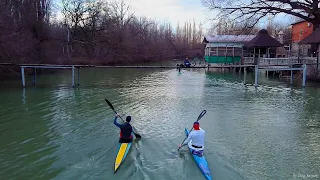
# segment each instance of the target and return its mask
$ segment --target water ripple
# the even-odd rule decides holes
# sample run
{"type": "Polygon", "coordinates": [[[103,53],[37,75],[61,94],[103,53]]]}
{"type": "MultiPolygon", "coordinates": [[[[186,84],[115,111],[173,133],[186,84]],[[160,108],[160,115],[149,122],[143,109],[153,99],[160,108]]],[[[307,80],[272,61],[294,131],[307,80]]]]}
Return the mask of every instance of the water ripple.
{"type": "Polygon", "coordinates": [[[206,145],[205,154],[215,179],[291,179],[293,172],[302,173],[317,174],[320,170],[319,149],[320,110],[319,109],[320,91],[314,88],[300,89],[291,88],[282,83],[272,81],[272,85],[267,84],[268,80],[263,80],[263,84],[256,88],[250,85],[243,85],[241,75],[214,73],[204,70],[185,70],[179,75],[175,69],[156,70],[148,69],[89,69],[81,71],[81,87],[70,88],[70,74],[39,76],[39,87],[1,91],[0,118],[0,141],[1,179],[173,179],[204,179],[200,173],[186,148],[177,153],[177,146],[185,137],[183,130],[185,127],[190,128],[202,110],[206,109],[207,113],[200,121],[201,127],[206,130],[206,145]],[[105,98],[111,101],[117,112],[123,116],[132,115],[132,123],[143,139],[133,142],[131,150],[117,173],[113,174],[113,166],[118,147],[118,139],[119,129],[113,125],[114,113],[106,103],[105,98]]]}

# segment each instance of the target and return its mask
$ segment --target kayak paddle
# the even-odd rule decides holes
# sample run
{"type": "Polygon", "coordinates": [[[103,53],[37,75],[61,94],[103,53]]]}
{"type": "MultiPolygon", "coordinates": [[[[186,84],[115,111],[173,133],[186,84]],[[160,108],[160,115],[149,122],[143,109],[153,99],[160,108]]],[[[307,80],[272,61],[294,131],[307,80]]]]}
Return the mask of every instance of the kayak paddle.
{"type": "MultiPolygon", "coordinates": [[[[200,114],[197,119],[197,122],[206,114],[206,110],[203,110],[200,114]]],[[[190,133],[193,129],[193,126],[189,132],[189,135],[190,133]]],[[[188,138],[186,137],[182,142],[181,144],[188,138]]],[[[180,149],[181,148],[178,148],[178,152],[180,149]]]]}
{"type": "MultiPolygon", "coordinates": [[[[114,108],[112,104],[110,102],[110,100],[109,102],[106,98],[105,100],[112,110],[117,114],[117,113],[114,108]]],[[[136,138],[141,138],[141,136],[133,131],[134,135],[135,133],[136,138]]],[[[125,122],[126,122],[125,119],[124,121],[120,115],[118,116],[125,122]]],[[[135,128],[131,125],[133,129],[135,128]]]]}

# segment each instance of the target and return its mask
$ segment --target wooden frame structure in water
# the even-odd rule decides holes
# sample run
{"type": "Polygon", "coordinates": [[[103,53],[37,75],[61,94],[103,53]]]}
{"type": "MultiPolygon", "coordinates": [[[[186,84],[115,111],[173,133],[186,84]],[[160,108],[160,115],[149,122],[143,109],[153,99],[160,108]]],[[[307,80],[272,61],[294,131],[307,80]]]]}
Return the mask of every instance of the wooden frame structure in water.
{"type": "MultiPolygon", "coordinates": [[[[75,66],[70,66],[48,65],[41,66],[31,65],[22,65],[24,66],[20,66],[21,70],[22,86],[25,87],[25,76],[24,69],[27,68],[34,68],[33,76],[33,80],[32,84],[35,85],[36,83],[36,69],[42,68],[49,69],[71,69],[72,71],[72,87],[75,87],[75,74],[74,69],[75,71],[75,66]]],[[[79,71],[80,67],[78,67],[78,86],[80,82],[80,78],[79,71]]]]}
{"type": "MultiPolygon", "coordinates": [[[[259,71],[267,71],[267,75],[269,70],[270,71],[291,71],[291,76],[290,83],[292,86],[293,82],[293,71],[303,71],[302,86],[303,87],[305,87],[306,83],[307,69],[307,65],[303,63],[302,67],[297,68],[293,68],[293,67],[292,63],[291,65],[280,65],[283,66],[288,66],[286,67],[279,67],[279,65],[273,66],[268,65],[270,66],[261,65],[263,66],[253,65],[233,65],[213,66],[191,67],[194,68],[207,68],[208,70],[211,68],[219,68],[223,69],[226,68],[235,70],[235,68],[240,68],[239,73],[241,73],[241,68],[245,69],[244,70],[244,84],[246,84],[247,67],[254,67],[255,69],[255,81],[254,86],[258,88],[258,77],[259,71]]],[[[71,69],[72,71],[72,87],[75,87],[75,73],[74,71],[77,67],[78,71],[78,86],[80,82],[80,73],[79,71],[81,67],[105,68],[176,68],[176,66],[105,66],[83,65],[46,65],[42,64],[36,65],[32,64],[34,65],[20,65],[21,71],[22,86],[25,87],[25,76],[24,69],[27,68],[34,68],[33,79],[33,85],[35,85],[36,81],[36,69],[39,68],[63,69],[71,69]]],[[[3,64],[6,65],[12,65],[10,64],[3,64]]],[[[299,64],[294,64],[297,65],[299,64]]]]}
{"type": "Polygon", "coordinates": [[[291,71],[290,81],[290,85],[294,84],[293,83],[293,71],[303,71],[302,83],[302,87],[305,87],[306,85],[307,68],[307,66],[306,64],[302,64],[304,65],[300,68],[293,68],[292,66],[288,68],[283,67],[277,68],[271,67],[259,68],[259,66],[257,65],[255,65],[255,81],[254,86],[257,87],[258,87],[258,75],[260,70],[264,70],[267,71],[267,75],[268,73],[268,71],[291,71]]]}

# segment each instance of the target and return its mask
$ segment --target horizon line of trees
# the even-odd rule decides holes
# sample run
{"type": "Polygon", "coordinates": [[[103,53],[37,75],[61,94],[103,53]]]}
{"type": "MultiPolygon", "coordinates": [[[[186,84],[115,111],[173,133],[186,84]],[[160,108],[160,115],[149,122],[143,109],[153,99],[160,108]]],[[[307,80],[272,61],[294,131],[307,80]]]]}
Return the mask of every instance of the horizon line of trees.
{"type": "MultiPolygon", "coordinates": [[[[204,31],[201,24],[191,21],[178,24],[174,32],[170,23],[159,23],[146,17],[139,17],[135,15],[130,7],[122,0],[111,2],[106,2],[102,0],[61,0],[61,6],[57,7],[53,0],[7,0],[0,2],[0,62],[19,63],[91,64],[116,64],[143,61],[156,61],[174,58],[183,58],[187,56],[203,56],[204,46],[201,42],[204,36],[204,31]],[[62,12],[62,19],[57,20],[57,11],[62,12]]],[[[217,16],[218,21],[209,32],[219,34],[256,34],[259,29],[255,25],[262,16],[254,17],[254,13],[262,12],[266,15],[271,12],[275,14],[286,13],[296,17],[310,21],[318,28],[320,15],[317,7],[306,4],[311,13],[307,16],[305,12],[297,12],[301,6],[291,2],[282,9],[277,9],[271,4],[259,7],[254,5],[265,5],[263,0],[254,0],[252,10],[249,5],[243,7],[245,11],[241,10],[235,1],[230,8],[222,1],[215,2],[205,0],[204,5],[211,10],[217,9],[222,12],[217,16]],[[295,12],[287,11],[290,6],[295,8],[295,12]]],[[[286,44],[290,43],[291,37],[290,29],[286,28],[280,24],[270,23],[267,29],[270,34],[274,35],[281,30],[285,33],[284,40],[286,44]]],[[[313,5],[319,4],[320,0],[312,0],[313,5]]],[[[288,3],[278,0],[277,4],[288,3]]]]}
{"type": "Polygon", "coordinates": [[[43,63],[66,64],[115,64],[128,63],[140,61],[155,61],[173,58],[181,58],[185,56],[202,56],[203,50],[201,42],[204,35],[201,24],[194,22],[186,22],[182,25],[178,25],[175,33],[170,23],[166,23],[160,24],[153,20],[143,17],[139,17],[135,16],[129,5],[122,0],[109,3],[101,0],[61,0],[61,7],[57,8],[62,14],[63,18],[58,20],[55,9],[56,5],[52,0],[9,0],[0,2],[0,62],[17,63],[43,63]]]}

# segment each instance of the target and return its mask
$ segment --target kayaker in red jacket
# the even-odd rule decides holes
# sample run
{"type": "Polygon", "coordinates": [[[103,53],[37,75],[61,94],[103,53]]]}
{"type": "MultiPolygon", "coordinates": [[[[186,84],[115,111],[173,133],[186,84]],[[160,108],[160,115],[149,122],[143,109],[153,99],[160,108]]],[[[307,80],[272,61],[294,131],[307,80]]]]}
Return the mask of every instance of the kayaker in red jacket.
{"type": "Polygon", "coordinates": [[[197,155],[202,156],[204,148],[205,131],[204,130],[200,128],[200,126],[199,122],[194,122],[193,127],[194,130],[189,133],[188,138],[183,142],[184,143],[179,145],[179,149],[184,146],[187,145],[188,145],[189,148],[192,149],[192,154],[193,154],[197,155]]]}
{"type": "Polygon", "coordinates": [[[133,132],[132,127],[130,124],[131,118],[131,116],[127,116],[126,118],[126,122],[122,124],[119,124],[117,121],[117,119],[119,115],[117,113],[114,120],[114,124],[120,128],[120,134],[119,143],[127,143],[132,142],[132,137],[133,139],[132,132],[133,132]]]}

